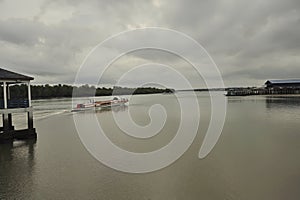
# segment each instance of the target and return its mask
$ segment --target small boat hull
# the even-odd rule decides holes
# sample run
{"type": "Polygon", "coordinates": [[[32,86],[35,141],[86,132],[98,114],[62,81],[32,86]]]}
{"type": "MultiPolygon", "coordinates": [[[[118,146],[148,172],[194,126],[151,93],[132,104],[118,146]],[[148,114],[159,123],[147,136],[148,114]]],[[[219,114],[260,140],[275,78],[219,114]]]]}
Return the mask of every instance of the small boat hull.
{"type": "Polygon", "coordinates": [[[94,110],[98,108],[108,108],[117,106],[121,106],[125,105],[128,101],[128,99],[124,98],[115,97],[111,100],[101,101],[93,101],[93,103],[81,104],[77,104],[77,106],[76,107],[72,109],[72,112],[84,111],[89,110],[94,110]]]}

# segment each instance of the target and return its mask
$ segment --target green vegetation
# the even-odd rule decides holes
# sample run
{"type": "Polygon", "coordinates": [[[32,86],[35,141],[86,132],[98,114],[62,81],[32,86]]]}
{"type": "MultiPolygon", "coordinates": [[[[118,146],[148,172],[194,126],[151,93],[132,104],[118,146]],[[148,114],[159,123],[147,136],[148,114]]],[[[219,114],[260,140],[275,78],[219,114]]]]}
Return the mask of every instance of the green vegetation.
{"type": "MultiPolygon", "coordinates": [[[[65,85],[60,84],[51,86],[48,84],[44,85],[31,85],[31,89],[32,99],[58,98],[65,97],[72,97],[74,89],[74,93],[77,97],[90,96],[104,96],[119,95],[142,94],[166,93],[172,93],[175,91],[172,89],[162,89],[151,87],[130,88],[124,87],[118,87],[116,86],[112,88],[99,87],[97,88],[93,86],[86,85],[78,86],[80,87],[75,86],[65,85]]],[[[13,85],[9,87],[11,99],[17,99],[27,97],[27,85],[22,84],[20,85],[13,85]]],[[[3,98],[3,92],[0,92],[0,98],[3,98]]]]}

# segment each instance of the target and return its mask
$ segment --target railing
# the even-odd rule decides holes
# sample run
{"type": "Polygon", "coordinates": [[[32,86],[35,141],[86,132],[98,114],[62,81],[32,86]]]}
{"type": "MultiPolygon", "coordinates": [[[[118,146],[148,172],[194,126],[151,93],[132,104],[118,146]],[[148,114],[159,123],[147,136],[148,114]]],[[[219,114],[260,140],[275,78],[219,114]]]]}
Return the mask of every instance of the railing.
{"type": "MultiPolygon", "coordinates": [[[[11,99],[13,100],[8,100],[7,105],[8,108],[25,108],[29,107],[29,101],[26,99],[11,99]]],[[[4,109],[4,103],[3,99],[0,99],[0,109],[4,109]]]]}

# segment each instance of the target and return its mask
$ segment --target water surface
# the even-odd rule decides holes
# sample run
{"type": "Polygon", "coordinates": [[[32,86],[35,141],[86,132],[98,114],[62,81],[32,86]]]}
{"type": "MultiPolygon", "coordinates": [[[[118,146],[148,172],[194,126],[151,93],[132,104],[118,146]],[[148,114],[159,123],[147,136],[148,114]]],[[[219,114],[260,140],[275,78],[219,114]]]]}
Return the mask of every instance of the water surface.
{"type": "MultiPolygon", "coordinates": [[[[273,199],[300,199],[300,193],[300,123],[300,96],[266,96],[232,97],[228,98],[228,107],[226,121],[221,137],[212,152],[203,160],[198,159],[198,153],[204,137],[210,118],[210,102],[208,93],[197,93],[200,108],[201,118],[199,131],[192,145],[183,156],[170,166],[155,172],[144,174],[129,174],[114,170],[100,163],[90,155],[80,141],[75,128],[73,118],[73,113],[69,112],[71,107],[71,99],[35,101],[35,124],[38,134],[38,140],[18,141],[12,143],[0,144],[0,199],[170,199],[273,199]]],[[[108,110],[97,111],[96,115],[100,123],[109,134],[107,136],[117,145],[130,151],[139,152],[148,152],[162,147],[174,137],[180,122],[180,111],[177,100],[171,95],[139,95],[134,97],[128,107],[121,107],[108,110]],[[160,104],[165,106],[168,116],[165,126],[159,134],[148,140],[135,139],[124,134],[116,127],[112,117],[112,113],[121,116],[129,110],[134,121],[141,126],[147,125],[150,121],[148,110],[154,104],[160,104]]],[[[179,98],[190,98],[189,92],[182,92],[179,98]]],[[[77,113],[77,115],[89,117],[95,113],[77,113]]],[[[18,124],[22,120],[20,116],[18,124]]]]}

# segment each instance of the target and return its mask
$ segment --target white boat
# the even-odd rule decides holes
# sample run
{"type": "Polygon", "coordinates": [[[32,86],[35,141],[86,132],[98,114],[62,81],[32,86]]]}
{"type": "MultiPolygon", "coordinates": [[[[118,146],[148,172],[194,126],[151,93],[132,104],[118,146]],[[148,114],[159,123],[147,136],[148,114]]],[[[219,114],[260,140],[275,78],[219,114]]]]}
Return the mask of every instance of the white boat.
{"type": "Polygon", "coordinates": [[[81,103],[76,105],[76,107],[72,109],[72,112],[81,111],[89,110],[99,108],[107,108],[115,106],[120,106],[125,105],[128,101],[128,99],[127,98],[115,97],[114,98],[110,100],[98,101],[90,100],[90,102],[86,103],[81,103]]]}

